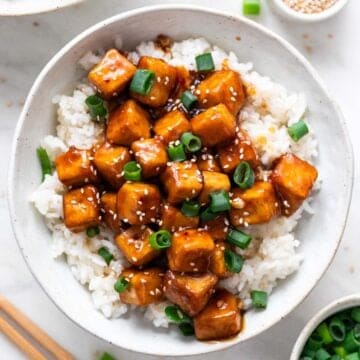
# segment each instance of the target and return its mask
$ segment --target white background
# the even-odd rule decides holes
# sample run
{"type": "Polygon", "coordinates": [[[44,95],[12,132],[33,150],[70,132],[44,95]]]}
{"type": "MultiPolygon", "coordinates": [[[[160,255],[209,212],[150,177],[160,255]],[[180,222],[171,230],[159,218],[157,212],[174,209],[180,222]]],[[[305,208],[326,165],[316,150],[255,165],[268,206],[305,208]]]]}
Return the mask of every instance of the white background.
{"type": "MultiPolygon", "coordinates": [[[[159,3],[174,3],[174,1],[126,0],[90,0],[74,7],[44,15],[14,18],[0,18],[0,291],[0,295],[4,295],[79,359],[94,360],[106,349],[120,360],[159,359],[119,350],[95,338],[76,326],[57,309],[42,291],[28,270],[20,254],[12,232],[7,207],[7,169],[13,132],[25,98],[38,73],[55,52],[81,31],[100,20],[128,9],[159,3]]],[[[347,8],[337,17],[319,24],[306,25],[287,22],[276,15],[264,3],[262,15],[255,20],[283,36],[303,53],[316,68],[343,109],[354,148],[356,170],[352,205],[347,226],[342,243],[335,259],[325,276],[304,303],[282,322],[254,340],[222,352],[188,359],[203,359],[214,360],[220,357],[224,360],[236,359],[247,360],[288,360],[294,342],[300,330],[313,314],[334,299],[351,293],[360,292],[360,227],[359,221],[360,193],[359,174],[360,142],[360,0],[351,0],[347,8]]],[[[241,0],[182,1],[221,9],[241,15],[241,0]]],[[[23,355],[0,333],[0,359],[24,359],[23,355]]]]}

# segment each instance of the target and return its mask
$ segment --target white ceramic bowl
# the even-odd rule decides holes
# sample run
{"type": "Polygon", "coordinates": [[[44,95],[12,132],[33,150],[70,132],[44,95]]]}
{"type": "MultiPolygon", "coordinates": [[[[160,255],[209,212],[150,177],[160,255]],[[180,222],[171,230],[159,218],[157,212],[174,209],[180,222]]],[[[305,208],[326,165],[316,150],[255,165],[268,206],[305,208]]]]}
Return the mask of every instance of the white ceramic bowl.
{"type": "Polygon", "coordinates": [[[268,30],[242,17],[237,17],[211,10],[189,6],[159,6],[134,10],[105,20],[82,33],[60,50],[45,67],[35,82],[29,94],[18,124],[13,145],[9,179],[9,201],[12,223],[20,248],[31,271],[49,296],[66,315],[83,328],[103,339],[121,347],[145,353],[164,355],[180,355],[199,354],[223,349],[256,336],[284,318],[303,300],[320,279],[334,256],[344,229],[351,195],[353,174],[352,151],[342,116],[336,104],[328,94],[317,74],[301,54],[286,42],[268,30]],[[50,252],[51,236],[42,218],[27,200],[29,196],[39,184],[40,170],[35,150],[43,136],[54,133],[56,124],[55,109],[51,102],[52,96],[71,90],[71,85],[82,76],[76,64],[80,57],[87,51],[112,45],[115,34],[122,34],[124,49],[132,49],[142,40],[154,39],[159,33],[165,33],[178,40],[190,37],[204,36],[224,49],[235,51],[242,61],[252,61],[258,71],[285,85],[290,90],[304,92],[307,98],[312,125],[318,137],[320,152],[318,167],[323,183],[320,193],[316,195],[314,202],[315,215],[302,220],[296,235],[303,240],[299,250],[304,254],[305,259],[299,271],[281,284],[271,296],[267,311],[249,312],[246,316],[246,328],[240,335],[225,342],[199,342],[193,339],[184,338],[176,331],[156,329],[141,318],[133,315],[110,322],[94,309],[88,292],[74,279],[66,262],[52,260],[50,252]]]}
{"type": "Polygon", "coordinates": [[[278,13],[279,13],[288,19],[293,20],[300,22],[307,22],[305,23],[313,22],[317,22],[325,20],[335,15],[341,11],[345,6],[349,0],[339,0],[331,7],[324,11],[320,13],[314,14],[304,14],[296,11],[292,9],[283,2],[283,0],[270,0],[272,4],[276,9],[278,13]]]}
{"type": "Polygon", "coordinates": [[[314,315],[311,319],[306,325],[301,332],[294,346],[293,350],[291,354],[290,360],[299,360],[301,354],[306,342],[312,333],[322,321],[335,314],[349,308],[355,307],[360,305],[360,294],[354,294],[339,299],[334,301],[314,315]]]}

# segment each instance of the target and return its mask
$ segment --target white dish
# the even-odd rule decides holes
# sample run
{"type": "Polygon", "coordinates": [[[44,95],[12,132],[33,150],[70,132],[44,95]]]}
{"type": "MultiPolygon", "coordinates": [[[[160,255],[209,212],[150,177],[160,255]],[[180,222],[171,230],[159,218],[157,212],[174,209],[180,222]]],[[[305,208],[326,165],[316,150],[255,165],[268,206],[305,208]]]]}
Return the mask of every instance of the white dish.
{"type": "Polygon", "coordinates": [[[319,280],[329,265],[338,247],[344,228],[351,196],[353,173],[352,150],[341,113],[324,88],[318,76],[303,56],[286,42],[266,29],[246,19],[197,7],[176,5],[148,7],[124,13],[103,21],[82,33],[68,44],[46,65],[33,86],[28,97],[16,130],[9,176],[9,200],[12,223],[19,246],[30,269],[48,295],[66,315],[79,325],[93,334],[111,343],[130,350],[151,354],[175,356],[197,354],[223,349],[258,335],[285,317],[304,299],[319,280]],[[303,242],[300,250],[306,258],[298,272],[280,285],[270,298],[268,309],[262,312],[251,312],[247,314],[245,330],[238,336],[227,341],[206,343],[182,337],[175,332],[155,329],[141,318],[132,316],[110,321],[94,309],[88,293],[73,277],[66,263],[52,260],[50,252],[50,234],[41,217],[26,199],[39,184],[38,161],[35,155],[35,150],[43,136],[54,132],[56,120],[51,100],[55,94],[64,93],[80,76],[75,65],[85,52],[112,45],[115,34],[121,34],[125,49],[131,49],[141,41],[155,38],[160,33],[164,33],[178,40],[190,37],[204,36],[211,42],[227,50],[235,51],[243,61],[252,61],[258,71],[285,85],[289,90],[302,91],[307,97],[311,117],[318,120],[313,122],[314,131],[318,135],[320,154],[318,168],[324,181],[321,191],[314,202],[315,215],[303,221],[297,232],[303,242]]]}

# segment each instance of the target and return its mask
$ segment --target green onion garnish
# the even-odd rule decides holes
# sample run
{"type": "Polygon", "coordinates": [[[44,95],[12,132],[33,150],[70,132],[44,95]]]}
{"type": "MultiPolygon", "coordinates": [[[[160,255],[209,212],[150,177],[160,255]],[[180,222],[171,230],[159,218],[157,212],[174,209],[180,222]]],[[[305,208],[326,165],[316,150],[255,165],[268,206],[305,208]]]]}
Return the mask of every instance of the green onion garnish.
{"type": "Polygon", "coordinates": [[[160,230],[150,235],[149,240],[151,247],[157,250],[168,248],[171,246],[171,233],[166,230],[160,230]]]}
{"type": "Polygon", "coordinates": [[[316,330],[316,331],[322,339],[323,344],[327,345],[328,344],[332,343],[334,340],[329,330],[328,325],[324,322],[320,324],[316,330]]]}
{"type": "Polygon", "coordinates": [[[335,341],[340,342],[344,340],[346,335],[346,330],[344,322],[338,317],[333,317],[335,318],[332,318],[329,324],[329,331],[331,335],[334,339],[335,341]]]}
{"type": "Polygon", "coordinates": [[[243,14],[246,15],[259,15],[260,13],[261,6],[260,5],[260,0],[243,0],[243,14]]]}
{"type": "Polygon", "coordinates": [[[186,90],[182,95],[181,97],[181,101],[184,106],[187,110],[191,110],[197,101],[197,97],[192,93],[190,91],[186,90]]]}
{"type": "Polygon", "coordinates": [[[349,354],[345,356],[344,360],[360,360],[360,356],[359,352],[355,352],[350,354],[349,354]]]}
{"type": "Polygon", "coordinates": [[[183,202],[181,207],[181,211],[184,215],[189,217],[193,217],[198,215],[200,210],[200,204],[195,201],[191,200],[189,201],[185,201],[183,202]]]}
{"type": "Polygon", "coordinates": [[[91,238],[96,236],[99,235],[100,231],[100,230],[98,226],[95,226],[87,228],[86,232],[87,236],[91,238]]]}
{"type": "Polygon", "coordinates": [[[131,161],[125,164],[123,169],[124,171],[124,178],[129,181],[139,181],[141,180],[141,176],[142,170],[140,165],[135,161],[131,161]]]}
{"type": "Polygon", "coordinates": [[[200,150],[202,145],[200,138],[194,135],[190,132],[184,132],[181,137],[181,141],[185,148],[188,152],[196,152],[200,150]]]}
{"type": "Polygon", "coordinates": [[[194,329],[192,325],[188,323],[183,323],[179,325],[179,328],[183,335],[184,336],[190,336],[194,335],[194,329]]]}
{"type": "Polygon", "coordinates": [[[106,352],[104,352],[99,359],[100,360],[116,360],[113,356],[106,352]]]}
{"type": "Polygon", "coordinates": [[[252,292],[251,290],[251,295],[252,303],[255,308],[258,308],[265,309],[267,306],[268,295],[267,292],[258,290],[253,290],[252,292]]]}
{"type": "Polygon", "coordinates": [[[248,234],[245,233],[241,231],[232,229],[228,234],[227,236],[227,240],[229,243],[234,245],[242,249],[246,249],[249,245],[252,239],[252,237],[248,234]]]}
{"type": "Polygon", "coordinates": [[[186,160],[186,156],[183,144],[178,144],[180,145],[173,145],[168,147],[167,150],[169,157],[172,161],[176,161],[181,162],[186,160]]]}
{"type": "Polygon", "coordinates": [[[351,310],[351,318],[358,323],[360,323],[360,307],[357,307],[351,310]]]}
{"type": "Polygon", "coordinates": [[[304,121],[302,120],[299,121],[288,127],[288,133],[291,138],[296,142],[302,138],[304,136],[309,133],[309,131],[308,127],[304,121]]]}
{"type": "Polygon", "coordinates": [[[301,357],[300,360],[312,360],[313,358],[314,357],[304,356],[306,357],[301,357]]]}
{"type": "Polygon", "coordinates": [[[104,260],[107,264],[108,266],[114,257],[113,254],[109,251],[107,247],[100,247],[98,251],[98,255],[100,255],[104,260]]]}
{"type": "Polygon", "coordinates": [[[344,341],[343,345],[346,351],[349,353],[359,350],[360,346],[360,324],[357,324],[352,330],[347,333],[344,341]]]}
{"type": "Polygon", "coordinates": [[[335,354],[336,355],[332,355],[330,359],[331,360],[342,360],[342,359],[339,355],[335,354]]]}
{"type": "Polygon", "coordinates": [[[223,190],[209,194],[210,200],[210,209],[213,213],[217,213],[225,211],[232,209],[231,208],[229,197],[229,195],[226,191],[223,190]]]}
{"type": "Polygon", "coordinates": [[[129,281],[127,281],[122,275],[121,278],[120,276],[114,285],[114,288],[116,292],[120,293],[126,290],[129,286],[129,281]]]}
{"type": "Polygon", "coordinates": [[[130,86],[130,91],[142,95],[148,95],[154,83],[155,79],[155,74],[153,71],[145,69],[138,69],[132,79],[130,86]]]}
{"type": "Polygon", "coordinates": [[[91,95],[86,98],[85,102],[89,109],[89,113],[90,113],[92,119],[99,120],[105,117],[107,113],[107,111],[104,105],[104,102],[102,98],[97,95],[91,95]]]}
{"type": "Polygon", "coordinates": [[[338,355],[342,358],[340,359],[344,359],[347,354],[347,353],[343,346],[338,346],[334,348],[335,355],[336,354],[338,355]]]}
{"type": "Polygon", "coordinates": [[[328,360],[332,357],[331,356],[324,348],[321,348],[317,350],[315,354],[315,359],[318,360],[328,360]]]}
{"type": "Polygon", "coordinates": [[[42,181],[44,181],[46,175],[51,175],[52,173],[52,167],[51,162],[46,150],[44,148],[40,147],[38,147],[36,151],[37,151],[37,155],[40,162],[42,173],[42,181]]]}
{"type": "Polygon", "coordinates": [[[237,254],[234,252],[230,250],[226,249],[224,252],[224,258],[226,266],[226,267],[230,272],[239,273],[242,269],[244,261],[241,255],[237,254]]]}
{"type": "Polygon", "coordinates": [[[205,53],[195,57],[196,65],[198,73],[199,72],[205,72],[212,71],[216,68],[215,67],[211,53],[205,53]]]}
{"type": "Polygon", "coordinates": [[[249,163],[245,161],[242,161],[236,168],[233,175],[233,179],[236,184],[242,189],[244,190],[249,188],[253,186],[255,179],[254,171],[252,169],[249,163]]]}
{"type": "Polygon", "coordinates": [[[191,318],[189,317],[180,310],[177,306],[172,305],[165,307],[165,314],[170,321],[177,324],[182,324],[186,323],[191,324],[191,318]]]}
{"type": "Polygon", "coordinates": [[[200,215],[201,220],[205,221],[209,221],[214,219],[219,215],[217,214],[212,212],[210,208],[211,207],[207,207],[200,215]]]}
{"type": "Polygon", "coordinates": [[[305,350],[315,351],[322,347],[322,339],[320,335],[315,332],[310,336],[310,337],[307,342],[305,348],[305,350]]]}

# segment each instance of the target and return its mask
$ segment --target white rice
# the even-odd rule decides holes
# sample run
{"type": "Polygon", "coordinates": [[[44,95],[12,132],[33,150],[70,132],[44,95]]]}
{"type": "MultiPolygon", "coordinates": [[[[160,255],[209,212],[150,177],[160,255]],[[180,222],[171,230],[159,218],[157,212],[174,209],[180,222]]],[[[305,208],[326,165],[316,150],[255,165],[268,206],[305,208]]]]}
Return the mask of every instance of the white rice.
{"type": "MultiPolygon", "coordinates": [[[[262,163],[266,166],[281,155],[289,151],[310,162],[317,156],[317,143],[310,126],[310,134],[295,144],[287,133],[287,126],[297,121],[300,117],[305,116],[307,123],[311,122],[306,116],[306,100],[303,94],[290,93],[282,86],[255,72],[251,63],[241,63],[233,52],[227,53],[215,46],[210,45],[205,39],[201,38],[174,43],[170,52],[165,53],[152,42],[141,43],[134,52],[129,53],[129,58],[136,64],[141,56],[146,55],[162,58],[174,66],[182,65],[191,70],[195,69],[194,56],[211,51],[217,69],[221,69],[225,58],[229,67],[238,72],[247,88],[251,90],[246,104],[239,116],[240,126],[248,132],[259,154],[262,163]]],[[[113,286],[120,271],[129,265],[113,243],[113,234],[108,230],[102,229],[99,235],[89,240],[84,232],[74,233],[68,230],[62,222],[62,193],[66,190],[55,174],[47,176],[45,180],[33,194],[30,200],[44,217],[53,237],[52,254],[55,259],[64,255],[76,279],[89,289],[95,306],[107,317],[116,318],[125,313],[129,307],[121,302],[113,286]],[[107,246],[116,258],[107,266],[103,259],[96,253],[101,246],[107,246]]],[[[252,226],[247,229],[254,237],[252,247],[245,252],[246,260],[242,272],[222,281],[222,285],[240,296],[245,302],[246,307],[250,304],[249,297],[251,289],[259,289],[271,292],[280,279],[284,279],[297,270],[301,266],[302,257],[296,250],[300,243],[293,233],[303,211],[312,212],[308,199],[298,211],[289,218],[280,217],[267,224],[252,226]]],[[[48,152],[52,160],[72,145],[81,148],[89,148],[104,131],[102,126],[92,121],[85,104],[86,97],[95,91],[85,83],[78,86],[71,96],[63,95],[55,97],[54,102],[58,107],[58,125],[56,129],[56,136],[49,135],[42,140],[41,144],[48,152]]],[[[166,302],[148,306],[144,313],[145,318],[153,322],[155,326],[168,327],[168,322],[164,314],[166,302]]],[[[101,59],[97,54],[87,52],[79,63],[87,71],[101,59]]],[[[120,38],[116,40],[116,46],[121,46],[120,38]]]]}

